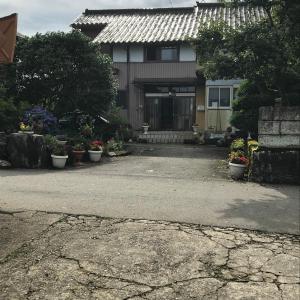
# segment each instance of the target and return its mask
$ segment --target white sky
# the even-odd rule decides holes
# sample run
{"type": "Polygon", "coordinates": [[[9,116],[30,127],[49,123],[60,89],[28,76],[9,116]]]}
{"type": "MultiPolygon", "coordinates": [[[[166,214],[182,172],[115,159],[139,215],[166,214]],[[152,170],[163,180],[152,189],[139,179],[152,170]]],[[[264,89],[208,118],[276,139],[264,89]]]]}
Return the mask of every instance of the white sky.
{"type": "MultiPolygon", "coordinates": [[[[28,35],[32,35],[38,32],[44,33],[48,31],[66,31],[70,30],[69,26],[74,20],[78,16],[87,8],[92,9],[126,8],[138,8],[161,7],[170,7],[171,0],[100,0],[0,0],[0,17],[13,13],[18,13],[19,17],[18,32],[28,35]]],[[[192,6],[196,4],[196,0],[172,0],[174,6],[192,6]]]]}

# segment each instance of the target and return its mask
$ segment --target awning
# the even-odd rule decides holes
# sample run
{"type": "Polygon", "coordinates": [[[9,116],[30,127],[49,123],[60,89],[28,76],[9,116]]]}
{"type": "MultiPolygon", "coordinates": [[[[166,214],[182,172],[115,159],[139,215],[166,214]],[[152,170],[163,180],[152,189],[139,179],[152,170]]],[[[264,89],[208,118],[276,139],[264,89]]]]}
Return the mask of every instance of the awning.
{"type": "Polygon", "coordinates": [[[0,19],[0,64],[8,63],[12,63],[13,61],[16,42],[17,26],[17,14],[12,14],[12,15],[1,18],[0,19]]]}
{"type": "Polygon", "coordinates": [[[158,84],[167,85],[193,85],[197,84],[198,81],[197,78],[138,78],[134,79],[134,84],[140,85],[153,84],[160,85],[158,84]]]}

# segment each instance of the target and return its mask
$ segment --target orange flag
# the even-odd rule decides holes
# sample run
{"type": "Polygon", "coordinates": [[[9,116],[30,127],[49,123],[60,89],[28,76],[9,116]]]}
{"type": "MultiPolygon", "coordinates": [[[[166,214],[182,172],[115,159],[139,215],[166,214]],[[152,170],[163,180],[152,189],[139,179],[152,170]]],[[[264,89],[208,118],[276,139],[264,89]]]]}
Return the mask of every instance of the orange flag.
{"type": "Polygon", "coordinates": [[[12,14],[12,15],[1,18],[0,19],[0,64],[7,63],[12,63],[13,61],[16,42],[17,26],[17,14],[12,14]]]}

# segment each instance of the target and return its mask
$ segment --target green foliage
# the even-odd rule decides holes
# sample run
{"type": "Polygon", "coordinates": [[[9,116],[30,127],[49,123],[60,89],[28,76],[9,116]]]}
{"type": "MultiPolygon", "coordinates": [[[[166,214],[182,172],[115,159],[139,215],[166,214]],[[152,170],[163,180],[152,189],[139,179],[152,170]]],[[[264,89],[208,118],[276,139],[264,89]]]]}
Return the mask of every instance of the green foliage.
{"type": "Polygon", "coordinates": [[[251,132],[255,133],[258,129],[258,123],[259,107],[264,106],[273,105],[275,97],[274,93],[270,91],[264,90],[264,92],[260,91],[257,84],[252,81],[246,80],[241,85],[238,91],[237,99],[233,100],[233,113],[231,117],[231,124],[237,128],[245,132],[251,132]]]}
{"type": "Polygon", "coordinates": [[[238,5],[261,6],[267,16],[261,23],[249,23],[235,30],[223,22],[216,22],[207,27],[200,27],[197,39],[194,43],[197,54],[200,72],[208,79],[222,79],[245,78],[249,81],[243,87],[233,108],[235,112],[231,122],[235,127],[253,132],[257,132],[258,107],[264,105],[274,105],[274,99],[280,98],[283,104],[294,105],[299,104],[300,91],[300,1],[288,0],[244,0],[234,0],[231,4],[225,4],[233,6],[238,5]]]}
{"type": "Polygon", "coordinates": [[[74,151],[85,151],[85,147],[84,143],[78,143],[74,145],[73,148],[74,151]]]}
{"type": "Polygon", "coordinates": [[[245,143],[244,139],[240,138],[233,140],[233,142],[232,142],[230,147],[231,151],[244,151],[245,149],[245,143]]]}
{"type": "Polygon", "coordinates": [[[16,69],[16,94],[19,100],[30,100],[31,104],[40,105],[55,113],[60,116],[67,112],[73,111],[78,109],[90,114],[95,115],[107,109],[115,97],[116,92],[115,83],[112,72],[112,63],[110,57],[99,52],[99,45],[93,43],[86,37],[78,31],[74,31],[69,33],[64,33],[60,32],[56,33],[38,34],[32,37],[21,39],[18,43],[16,51],[16,64],[11,67],[16,69]]]}
{"type": "Polygon", "coordinates": [[[57,156],[65,156],[67,155],[66,150],[64,146],[65,145],[57,144],[56,144],[53,149],[52,151],[52,155],[53,154],[57,156]]]}
{"type": "Polygon", "coordinates": [[[58,145],[58,141],[57,141],[56,137],[55,137],[51,135],[45,135],[44,138],[45,143],[46,147],[50,150],[52,150],[58,145]]]}
{"type": "Polygon", "coordinates": [[[6,89],[2,86],[0,84],[0,131],[12,131],[18,127],[18,123],[19,123],[24,112],[28,107],[28,104],[25,102],[16,103],[12,97],[8,97],[6,89]]]}
{"type": "Polygon", "coordinates": [[[112,139],[108,141],[107,140],[106,149],[109,153],[111,151],[113,152],[118,151],[122,151],[123,149],[123,145],[122,141],[117,141],[114,139],[112,139]]]}

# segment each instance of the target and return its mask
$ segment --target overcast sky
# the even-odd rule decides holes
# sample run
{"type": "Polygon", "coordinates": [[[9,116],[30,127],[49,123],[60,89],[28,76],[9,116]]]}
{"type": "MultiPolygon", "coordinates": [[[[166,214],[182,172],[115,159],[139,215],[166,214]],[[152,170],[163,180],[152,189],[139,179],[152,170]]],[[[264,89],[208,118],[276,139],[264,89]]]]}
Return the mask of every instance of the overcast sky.
{"type": "MultiPolygon", "coordinates": [[[[0,0],[0,11],[1,17],[15,12],[19,14],[19,18],[18,31],[29,36],[38,32],[44,33],[48,31],[66,31],[70,30],[69,26],[77,16],[87,8],[92,9],[125,8],[167,7],[171,6],[171,0],[0,0]]],[[[172,0],[174,6],[192,6],[196,4],[196,0],[172,0]]]]}

